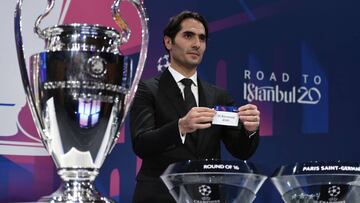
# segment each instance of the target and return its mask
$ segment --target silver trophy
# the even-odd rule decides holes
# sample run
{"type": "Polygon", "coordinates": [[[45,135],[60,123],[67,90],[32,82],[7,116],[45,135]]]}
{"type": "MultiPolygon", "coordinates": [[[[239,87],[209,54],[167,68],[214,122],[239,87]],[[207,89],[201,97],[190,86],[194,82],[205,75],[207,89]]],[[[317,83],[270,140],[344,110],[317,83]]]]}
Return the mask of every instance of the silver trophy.
{"type": "Polygon", "coordinates": [[[98,25],[82,24],[57,25],[40,30],[40,24],[43,18],[47,16],[54,6],[55,0],[49,0],[45,13],[39,16],[35,23],[34,32],[45,41],[45,48],[43,52],[32,55],[30,59],[29,78],[27,71],[22,38],[22,26],[21,15],[23,0],[18,0],[15,15],[15,35],[18,58],[23,85],[35,124],[45,146],[55,163],[59,174],[63,181],[62,185],[54,194],[42,198],[40,202],[114,202],[102,196],[94,188],[93,183],[104,160],[116,143],[119,130],[130,107],[133,99],[145,64],[148,42],[148,35],[147,18],[144,7],[140,0],[127,0],[137,8],[142,28],[142,42],[138,65],[134,75],[131,60],[120,53],[119,46],[127,42],[130,36],[130,29],[119,13],[120,0],[115,0],[111,8],[113,17],[121,32],[117,31],[113,28],[98,25]]]}

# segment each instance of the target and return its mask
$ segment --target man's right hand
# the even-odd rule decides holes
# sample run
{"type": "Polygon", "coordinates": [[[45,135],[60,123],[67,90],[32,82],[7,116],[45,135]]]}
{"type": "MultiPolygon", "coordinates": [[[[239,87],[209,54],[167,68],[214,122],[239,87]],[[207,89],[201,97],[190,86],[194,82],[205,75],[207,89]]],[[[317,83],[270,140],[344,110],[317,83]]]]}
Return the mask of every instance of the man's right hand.
{"type": "Polygon", "coordinates": [[[184,117],[180,118],[178,123],[181,134],[191,133],[197,130],[198,129],[202,129],[209,128],[214,117],[216,112],[214,109],[212,109],[205,107],[193,107],[184,117]]]}

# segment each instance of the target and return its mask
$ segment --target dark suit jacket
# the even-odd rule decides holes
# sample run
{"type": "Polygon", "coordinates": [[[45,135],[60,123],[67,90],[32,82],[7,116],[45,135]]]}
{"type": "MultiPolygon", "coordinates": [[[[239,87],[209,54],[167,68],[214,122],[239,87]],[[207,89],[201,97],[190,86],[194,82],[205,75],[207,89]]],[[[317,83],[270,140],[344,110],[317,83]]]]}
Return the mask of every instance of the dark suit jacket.
{"type": "MultiPolygon", "coordinates": [[[[167,69],[161,75],[140,83],[131,109],[130,118],[130,122],[133,148],[135,152],[142,160],[142,166],[138,174],[136,187],[133,202],[140,203],[162,203],[175,202],[162,182],[159,177],[170,163],[198,159],[208,159],[213,158],[220,159],[220,141],[223,141],[226,147],[232,155],[240,159],[248,159],[254,152],[258,144],[259,136],[257,133],[249,139],[241,123],[238,127],[213,126],[207,129],[197,131],[198,140],[197,146],[187,140],[183,145],[179,134],[178,119],[186,115],[185,104],[181,92],[171,74],[167,69]]],[[[199,106],[212,108],[216,105],[233,105],[233,101],[227,92],[198,78],[199,106]]]]}

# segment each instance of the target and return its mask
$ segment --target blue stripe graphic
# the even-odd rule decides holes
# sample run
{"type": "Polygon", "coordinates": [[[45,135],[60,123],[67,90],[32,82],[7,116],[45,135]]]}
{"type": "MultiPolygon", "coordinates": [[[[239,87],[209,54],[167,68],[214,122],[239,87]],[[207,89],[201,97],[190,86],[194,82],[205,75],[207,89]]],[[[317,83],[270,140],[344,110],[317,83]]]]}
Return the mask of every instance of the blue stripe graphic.
{"type": "Polygon", "coordinates": [[[15,106],[15,104],[5,103],[0,103],[0,106],[15,106]]]}

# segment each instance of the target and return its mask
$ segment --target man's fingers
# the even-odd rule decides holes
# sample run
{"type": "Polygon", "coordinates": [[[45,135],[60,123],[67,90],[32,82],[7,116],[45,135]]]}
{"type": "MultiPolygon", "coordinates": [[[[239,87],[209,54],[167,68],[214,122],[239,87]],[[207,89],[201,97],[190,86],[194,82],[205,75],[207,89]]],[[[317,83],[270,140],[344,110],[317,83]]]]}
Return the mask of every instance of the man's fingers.
{"type": "Polygon", "coordinates": [[[260,111],[256,110],[246,110],[244,111],[240,111],[238,112],[239,116],[251,116],[256,115],[256,116],[260,115],[260,111]]]}
{"type": "Polygon", "coordinates": [[[210,110],[212,111],[202,111],[192,110],[192,111],[188,113],[189,118],[194,119],[203,117],[207,117],[211,118],[215,116],[215,111],[210,110]]]}
{"type": "Polygon", "coordinates": [[[205,123],[212,122],[213,118],[213,115],[211,114],[207,115],[197,116],[192,117],[189,119],[189,123],[191,123],[193,125],[200,123],[205,123]]]}
{"type": "Polygon", "coordinates": [[[216,112],[214,111],[216,110],[205,107],[194,107],[190,110],[198,113],[211,112],[216,112]]]}
{"type": "Polygon", "coordinates": [[[199,117],[206,117],[213,118],[215,116],[215,112],[203,112],[205,113],[200,113],[196,116],[199,117]]]}
{"type": "Polygon", "coordinates": [[[205,123],[212,122],[213,118],[214,117],[199,117],[195,119],[195,123],[205,123]]]}
{"type": "Polygon", "coordinates": [[[246,122],[260,122],[260,117],[258,116],[241,116],[239,117],[241,121],[246,122]]]}
{"type": "Polygon", "coordinates": [[[257,110],[257,106],[252,104],[245,104],[247,105],[240,106],[238,109],[239,113],[240,111],[253,110],[257,110]]]}
{"type": "Polygon", "coordinates": [[[211,123],[199,123],[194,125],[196,129],[205,129],[211,127],[211,123]]]}

